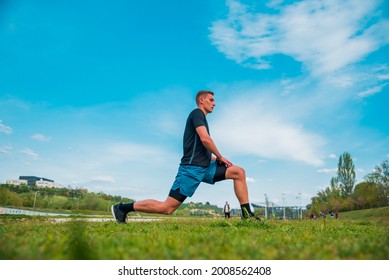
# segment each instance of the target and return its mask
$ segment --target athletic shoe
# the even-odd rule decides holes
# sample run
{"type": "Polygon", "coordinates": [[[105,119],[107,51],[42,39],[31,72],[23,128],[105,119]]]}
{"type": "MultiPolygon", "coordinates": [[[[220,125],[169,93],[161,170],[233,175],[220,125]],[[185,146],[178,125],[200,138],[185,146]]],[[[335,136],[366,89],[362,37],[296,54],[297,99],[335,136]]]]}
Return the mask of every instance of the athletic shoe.
{"type": "Polygon", "coordinates": [[[257,216],[251,212],[250,214],[247,210],[248,209],[243,209],[243,215],[240,217],[244,220],[252,220],[259,221],[260,223],[261,219],[258,217],[260,216],[257,216]]]}
{"type": "Polygon", "coordinates": [[[111,207],[111,211],[114,218],[118,223],[126,223],[126,214],[122,213],[124,212],[120,210],[120,205],[123,203],[118,203],[120,204],[112,205],[111,207]]]}
{"type": "Polygon", "coordinates": [[[252,217],[250,218],[256,221],[261,222],[261,220],[259,216],[254,216],[252,217]]]}

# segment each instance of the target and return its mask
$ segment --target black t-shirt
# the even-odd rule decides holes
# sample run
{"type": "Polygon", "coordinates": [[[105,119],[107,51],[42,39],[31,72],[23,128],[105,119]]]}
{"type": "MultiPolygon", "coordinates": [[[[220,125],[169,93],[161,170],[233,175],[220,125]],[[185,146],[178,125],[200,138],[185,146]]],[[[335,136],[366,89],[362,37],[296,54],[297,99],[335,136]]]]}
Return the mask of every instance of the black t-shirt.
{"type": "Polygon", "coordinates": [[[197,133],[196,128],[200,126],[205,126],[209,135],[209,129],[207,121],[205,115],[202,110],[197,108],[192,111],[189,115],[187,119],[186,125],[183,138],[183,156],[181,160],[181,165],[193,165],[207,167],[209,166],[211,159],[211,152],[208,151],[201,141],[201,140],[197,133]]]}

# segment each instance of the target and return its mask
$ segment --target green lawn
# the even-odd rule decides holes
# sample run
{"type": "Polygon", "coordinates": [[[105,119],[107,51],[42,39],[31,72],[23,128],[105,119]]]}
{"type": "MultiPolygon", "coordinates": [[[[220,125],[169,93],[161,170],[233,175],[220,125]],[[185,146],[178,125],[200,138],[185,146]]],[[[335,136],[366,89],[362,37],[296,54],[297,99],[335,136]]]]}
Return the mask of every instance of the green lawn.
{"type": "MultiPolygon", "coordinates": [[[[112,222],[97,222],[73,221],[57,223],[45,218],[31,218],[0,216],[0,259],[108,259],[183,259],[187,260],[230,259],[319,259],[389,259],[389,224],[365,219],[348,219],[342,215],[340,220],[326,219],[299,221],[267,221],[263,223],[242,221],[238,219],[195,219],[171,217],[157,221],[147,222],[135,222],[123,225],[112,222]]],[[[385,213],[381,219],[388,219],[385,213]]]]}

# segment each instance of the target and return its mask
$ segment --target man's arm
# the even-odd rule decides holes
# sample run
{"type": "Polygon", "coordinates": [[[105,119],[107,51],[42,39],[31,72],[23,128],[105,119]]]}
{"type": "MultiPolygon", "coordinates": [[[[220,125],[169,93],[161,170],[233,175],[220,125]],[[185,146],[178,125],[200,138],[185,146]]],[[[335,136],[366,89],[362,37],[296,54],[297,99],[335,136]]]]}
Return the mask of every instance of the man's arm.
{"type": "Polygon", "coordinates": [[[200,126],[196,128],[196,130],[203,144],[207,149],[209,151],[215,155],[217,160],[223,163],[224,163],[227,168],[232,166],[233,165],[228,159],[224,158],[218,150],[214,142],[208,133],[205,126],[200,126]]]}

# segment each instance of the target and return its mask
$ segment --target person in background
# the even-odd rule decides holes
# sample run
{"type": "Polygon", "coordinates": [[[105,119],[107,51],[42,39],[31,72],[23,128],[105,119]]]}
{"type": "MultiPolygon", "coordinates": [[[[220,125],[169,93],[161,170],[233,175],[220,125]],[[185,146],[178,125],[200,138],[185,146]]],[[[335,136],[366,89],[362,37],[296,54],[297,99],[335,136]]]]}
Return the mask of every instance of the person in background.
{"type": "Polygon", "coordinates": [[[224,206],[224,209],[223,209],[225,216],[225,218],[230,218],[230,213],[231,211],[230,206],[227,201],[224,206]]]}

